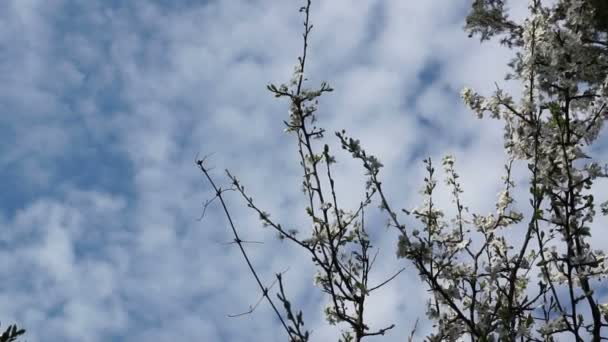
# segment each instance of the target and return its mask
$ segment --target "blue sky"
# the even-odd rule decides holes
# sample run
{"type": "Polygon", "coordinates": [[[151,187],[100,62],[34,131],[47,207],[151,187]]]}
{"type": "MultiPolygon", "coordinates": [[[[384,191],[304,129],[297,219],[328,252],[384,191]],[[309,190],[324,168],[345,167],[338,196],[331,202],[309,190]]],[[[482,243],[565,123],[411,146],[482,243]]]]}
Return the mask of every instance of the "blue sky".
{"type": "MultiPolygon", "coordinates": [[[[15,322],[28,329],[27,341],[252,341],[285,341],[285,337],[268,307],[263,302],[252,315],[236,318],[225,316],[245,311],[260,295],[235,246],[219,207],[211,207],[201,222],[202,203],[213,195],[194,163],[195,156],[213,153],[210,161],[217,179],[226,182],[221,170],[228,168],[242,180],[259,205],[278,220],[303,229],[308,225],[303,211],[295,140],[282,132],[288,103],[274,98],[264,87],[270,82],[277,84],[288,81],[301,48],[300,3],[274,0],[182,1],[145,1],[7,0],[0,2],[0,158],[0,275],[3,280],[0,292],[0,318],[3,326],[15,322]]],[[[492,91],[496,80],[517,94],[517,86],[502,82],[511,52],[491,43],[481,45],[462,31],[468,1],[334,0],[313,2],[308,74],[312,86],[327,80],[336,90],[321,99],[318,121],[331,132],[344,128],[384,163],[383,175],[387,190],[399,207],[409,208],[418,203],[424,168],[420,160],[430,154],[437,163],[445,153],[455,153],[468,207],[479,213],[492,210],[504,161],[501,123],[478,120],[462,106],[458,93],[464,85],[492,91]]],[[[274,233],[263,229],[238,197],[228,193],[229,202],[243,238],[265,243],[246,246],[264,281],[271,283],[275,273],[290,268],[285,276],[287,291],[301,309],[315,341],[336,340],[337,328],[326,325],[320,313],[326,300],[312,285],[312,268],[307,255],[277,241],[274,233]]],[[[401,341],[419,316],[422,334],[430,329],[424,318],[424,291],[410,265],[407,271],[371,299],[369,321],[375,325],[398,324],[383,341],[401,341]]],[[[331,133],[326,140],[337,154],[338,188],[345,204],[356,205],[364,192],[361,166],[341,151],[331,133]]],[[[382,280],[404,264],[395,258],[396,232],[384,228],[385,217],[371,215],[380,260],[372,280],[382,280]]],[[[526,6],[513,3],[513,16],[522,17],[526,6]]],[[[446,208],[451,203],[447,197],[438,202],[446,208]]],[[[599,237],[598,244],[608,246],[608,238],[599,237]]]]}

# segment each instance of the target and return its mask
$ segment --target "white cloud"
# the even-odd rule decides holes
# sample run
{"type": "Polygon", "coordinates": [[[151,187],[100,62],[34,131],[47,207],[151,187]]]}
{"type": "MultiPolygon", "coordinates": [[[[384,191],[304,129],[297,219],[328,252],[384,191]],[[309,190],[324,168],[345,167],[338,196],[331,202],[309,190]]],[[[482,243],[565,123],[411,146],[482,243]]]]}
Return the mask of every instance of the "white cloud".
{"type": "MultiPolygon", "coordinates": [[[[201,203],[213,196],[193,163],[196,154],[209,155],[218,182],[228,187],[221,171],[226,167],[243,181],[249,194],[278,221],[306,233],[309,223],[302,209],[301,180],[294,137],[282,134],[282,120],[287,118],[287,103],[273,98],[264,85],[288,80],[301,48],[301,21],[296,4],[268,1],[218,1],[184,7],[162,7],[160,2],[136,2],[115,7],[105,2],[79,4],[80,21],[63,13],[75,3],[11,0],[1,21],[0,46],[15,51],[0,62],[3,78],[15,86],[0,89],[0,105],[5,104],[17,113],[1,119],[15,132],[15,143],[0,154],[0,166],[18,166],[24,182],[40,185],[17,212],[2,213],[1,260],[8,260],[0,271],[5,277],[17,272],[0,296],[0,320],[18,323],[28,329],[28,340],[36,341],[48,336],[69,341],[130,340],[180,340],[245,341],[256,335],[265,341],[285,340],[266,302],[251,315],[235,319],[224,316],[243,311],[258,300],[260,293],[235,244],[217,200],[200,223],[201,203]],[[120,168],[113,191],[96,184],[79,184],[71,176],[88,177],[103,166],[120,168]],[[126,160],[125,165],[96,156],[97,151],[111,150],[126,160]],[[77,155],[91,168],[60,168],[77,155]]],[[[332,132],[343,128],[386,164],[381,176],[397,209],[416,204],[424,170],[420,160],[429,153],[438,166],[445,152],[454,152],[465,191],[465,200],[472,210],[492,210],[503,166],[501,123],[478,120],[462,106],[457,94],[464,84],[490,92],[496,81],[517,92],[516,86],[502,82],[511,53],[490,43],[481,46],[461,30],[467,6],[453,2],[353,1],[313,2],[309,63],[310,87],[326,80],[336,89],[321,99],[318,122],[327,128],[327,140],[338,159],[335,170],[339,197],[345,207],[355,208],[364,192],[361,165],[341,150],[332,132]],[[435,64],[440,70],[432,81],[419,78],[435,64]]],[[[287,289],[318,340],[335,339],[337,330],[327,326],[320,312],[326,300],[312,285],[310,257],[278,242],[234,192],[226,192],[231,212],[244,239],[265,242],[245,245],[266,284],[271,282],[275,273],[287,269],[287,289]]],[[[420,336],[430,328],[424,317],[424,288],[411,268],[372,298],[368,314],[374,327],[397,323],[385,340],[401,340],[420,316],[420,336]]],[[[369,225],[382,257],[373,281],[379,281],[405,264],[395,259],[396,232],[384,228],[385,217],[370,212],[369,225]]],[[[451,206],[449,198],[441,198],[440,205],[451,206]]]]}

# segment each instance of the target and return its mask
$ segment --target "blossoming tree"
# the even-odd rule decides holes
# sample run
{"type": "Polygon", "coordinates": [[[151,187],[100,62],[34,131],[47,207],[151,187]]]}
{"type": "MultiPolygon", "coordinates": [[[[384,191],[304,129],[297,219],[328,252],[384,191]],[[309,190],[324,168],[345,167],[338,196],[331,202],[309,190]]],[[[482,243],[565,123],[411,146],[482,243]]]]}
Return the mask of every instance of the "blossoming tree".
{"type": "MultiPolygon", "coordinates": [[[[547,5],[538,0],[530,1],[528,17],[522,22],[511,21],[505,8],[505,0],[475,0],[464,26],[471,36],[480,36],[482,42],[499,35],[502,44],[517,51],[507,78],[517,80],[523,88],[518,101],[500,88],[485,96],[467,88],[462,91],[464,102],[480,119],[487,115],[504,123],[504,147],[508,156],[503,179],[504,189],[499,195],[495,212],[488,215],[470,213],[461,202],[461,189],[453,155],[442,160],[447,185],[450,189],[457,215],[449,221],[433,199],[437,181],[431,158],[425,160],[427,175],[423,186],[424,203],[416,209],[400,211],[416,218],[420,224],[408,227],[384,191],[379,160],[365,151],[360,142],[342,131],[335,133],[344,149],[361,162],[367,178],[366,195],[354,211],[345,210],[339,203],[332,168],[335,158],[326,144],[319,148],[318,140],[324,138],[325,130],[313,125],[316,119],[317,98],[333,89],[325,83],[315,90],[304,87],[308,37],[312,28],[309,19],[311,0],[300,9],[304,16],[303,50],[290,83],[267,87],[275,96],[289,99],[290,105],[286,131],[296,137],[303,176],[303,188],[308,204],[305,210],[314,225],[306,238],[300,238],[295,230],[287,230],[256,204],[236,177],[227,172],[234,190],[239,192],[249,207],[258,213],[263,224],[276,230],[282,238],[309,252],[316,267],[315,284],[330,297],[325,313],[329,324],[345,324],[349,329],[342,334],[339,341],[360,341],[366,337],[386,334],[394,324],[372,330],[363,319],[366,300],[396,275],[373,287],[367,281],[375,258],[370,252],[372,245],[365,226],[364,209],[376,200],[400,236],[396,244],[398,257],[413,265],[432,294],[427,306],[427,317],[435,323],[428,341],[455,341],[463,339],[474,341],[553,341],[557,340],[598,341],[608,338],[608,304],[602,302],[597,290],[608,273],[608,264],[603,252],[594,248],[590,240],[592,223],[597,211],[591,188],[597,178],[607,176],[607,171],[585,154],[597,139],[604,122],[608,117],[608,34],[599,17],[607,15],[601,1],[559,0],[547,5]],[[531,215],[527,216],[513,208],[511,169],[516,164],[528,165],[531,215]],[[507,234],[515,226],[524,227],[525,234],[515,246],[507,234]]],[[[273,308],[291,341],[308,341],[311,335],[304,328],[303,312],[295,310],[286,296],[281,275],[277,275],[281,310],[259,277],[248,256],[222,196],[224,190],[217,186],[202,159],[197,164],[214,190],[229,221],[235,240],[265,298],[273,308]]],[[[607,202],[598,205],[604,215],[608,213],[607,202]]]]}

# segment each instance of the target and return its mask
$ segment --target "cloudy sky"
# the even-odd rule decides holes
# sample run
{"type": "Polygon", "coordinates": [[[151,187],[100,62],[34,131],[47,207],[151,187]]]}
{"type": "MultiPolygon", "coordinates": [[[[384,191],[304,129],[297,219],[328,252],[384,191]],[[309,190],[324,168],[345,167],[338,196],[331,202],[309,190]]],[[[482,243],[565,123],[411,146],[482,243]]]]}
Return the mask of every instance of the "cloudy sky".
{"type": "MultiPolygon", "coordinates": [[[[289,104],[272,96],[264,86],[288,81],[301,49],[302,17],[297,11],[301,1],[254,0],[158,0],[146,1],[6,0],[0,2],[0,277],[0,319],[3,327],[15,322],[27,329],[27,341],[284,341],[286,337],[265,302],[252,314],[233,319],[226,316],[247,311],[261,296],[235,245],[219,206],[210,206],[201,221],[202,204],[213,195],[194,163],[196,156],[212,154],[208,161],[218,182],[226,186],[225,167],[238,176],[259,205],[280,222],[306,231],[307,224],[299,185],[301,181],[295,138],[282,132],[289,104]]],[[[323,96],[319,107],[318,122],[330,132],[344,128],[385,164],[381,177],[396,208],[410,208],[419,202],[424,168],[421,159],[431,155],[438,164],[446,153],[455,154],[464,189],[464,201],[474,212],[492,211],[505,159],[502,150],[502,124],[478,119],[461,104],[458,93],[465,84],[486,93],[494,89],[494,81],[517,92],[517,86],[502,82],[511,52],[493,43],[481,44],[462,31],[469,1],[333,0],[313,1],[308,73],[311,87],[327,80],[336,91],[323,96]]],[[[264,243],[245,245],[264,281],[270,285],[275,273],[290,269],[284,276],[288,293],[300,309],[315,341],[336,340],[340,328],[328,326],[320,314],[327,300],[313,285],[311,259],[263,228],[237,195],[227,192],[230,208],[243,238],[264,243]]],[[[395,322],[396,326],[383,341],[402,341],[420,316],[420,336],[430,329],[424,318],[425,292],[411,266],[395,257],[397,232],[385,228],[385,218],[379,213],[370,213],[369,229],[380,252],[372,282],[381,281],[404,265],[408,270],[373,296],[366,317],[376,329],[395,322]]],[[[364,195],[363,169],[340,149],[332,133],[325,140],[336,153],[339,195],[343,204],[354,207],[364,195]]],[[[510,9],[517,18],[525,14],[526,1],[516,1],[510,9]]],[[[438,202],[449,207],[447,196],[438,202]]]]}

